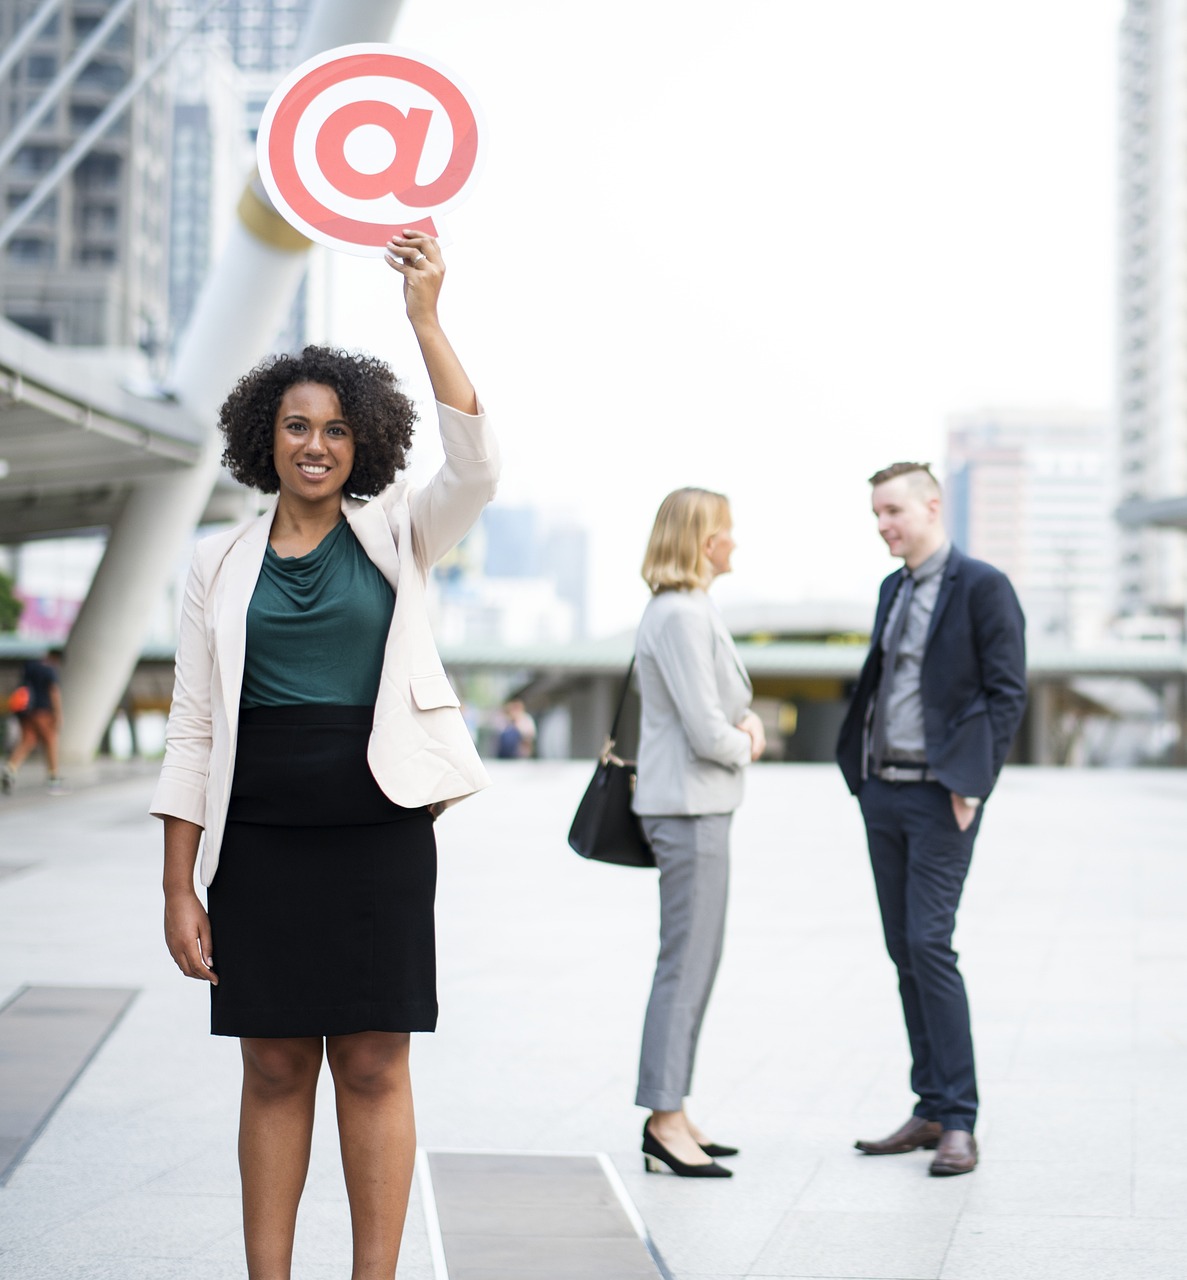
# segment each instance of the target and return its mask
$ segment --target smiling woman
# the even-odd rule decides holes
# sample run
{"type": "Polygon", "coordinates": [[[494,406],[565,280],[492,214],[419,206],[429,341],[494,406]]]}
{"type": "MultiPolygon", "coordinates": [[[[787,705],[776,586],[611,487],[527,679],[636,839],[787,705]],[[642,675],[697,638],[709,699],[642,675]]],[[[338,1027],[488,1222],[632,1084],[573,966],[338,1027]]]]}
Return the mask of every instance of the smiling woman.
{"type": "Polygon", "coordinates": [[[276,417],[273,460],[281,488],[292,501],[316,502],[328,495],[335,496],[349,480],[354,466],[355,452],[353,432],[346,422],[338,395],[333,388],[319,383],[299,383],[286,390],[276,417]]]}
{"type": "Polygon", "coordinates": [[[390,1280],[396,1265],[416,1146],[409,1075],[409,1034],[436,1026],[434,907],[436,873],[435,818],[445,806],[488,784],[444,671],[430,630],[423,585],[430,566],[463,537],[494,493],[499,458],[475,392],[436,317],[444,266],[435,240],[411,231],[388,242],[387,262],[404,277],[405,307],[435,395],[446,461],[425,487],[413,490],[401,477],[416,415],[388,365],[372,357],[317,347],[267,360],[244,376],[220,409],[226,463],[238,479],[278,499],[261,517],[199,543],[186,591],[164,765],[151,809],[165,824],[165,934],[181,972],[211,984],[211,1032],[240,1038],[244,1073],[239,1147],[248,1271],[251,1280],[289,1277],[296,1215],[309,1155],[316,1083],[324,1056],[333,1075],[355,1250],[355,1280],[390,1280]],[[194,866],[200,849],[206,908],[194,892],[194,866]]]}
{"type": "MultiPolygon", "coordinates": [[[[282,417],[295,419],[319,415],[324,428],[332,418],[351,435],[356,457],[343,478],[348,493],[371,497],[386,488],[405,467],[417,414],[412,402],[399,389],[394,373],[384,362],[367,355],[309,345],[298,355],[280,355],[265,361],[242,378],[222,406],[219,425],[225,440],[223,461],[237,480],[264,493],[277,493],[281,486],[277,463],[282,417]],[[332,401],[323,398],[329,391],[332,401]]],[[[297,429],[287,426],[284,433],[291,437],[297,429]]]]}

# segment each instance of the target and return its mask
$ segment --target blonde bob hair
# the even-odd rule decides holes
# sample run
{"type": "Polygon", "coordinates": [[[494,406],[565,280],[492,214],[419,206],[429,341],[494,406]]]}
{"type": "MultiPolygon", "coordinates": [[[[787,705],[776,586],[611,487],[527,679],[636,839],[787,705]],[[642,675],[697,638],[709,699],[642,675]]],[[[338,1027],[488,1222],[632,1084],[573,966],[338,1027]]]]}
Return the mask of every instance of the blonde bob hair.
{"type": "Polygon", "coordinates": [[[723,494],[688,486],[670,493],[660,505],[649,540],[641,571],[653,595],[668,590],[707,589],[713,576],[704,547],[709,538],[732,524],[728,500],[723,494]]]}

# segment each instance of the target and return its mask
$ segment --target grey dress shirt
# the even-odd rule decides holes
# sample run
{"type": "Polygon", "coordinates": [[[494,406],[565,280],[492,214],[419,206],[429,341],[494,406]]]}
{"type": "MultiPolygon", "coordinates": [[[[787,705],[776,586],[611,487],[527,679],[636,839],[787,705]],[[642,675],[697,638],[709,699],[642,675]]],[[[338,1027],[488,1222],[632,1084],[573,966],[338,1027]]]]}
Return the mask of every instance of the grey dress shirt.
{"type": "MultiPolygon", "coordinates": [[[[921,689],[921,672],[925,643],[950,551],[950,543],[946,542],[934,554],[911,572],[915,585],[904,630],[899,644],[886,713],[886,760],[925,762],[926,756],[921,689]]],[[[901,593],[892,606],[882,632],[884,655],[886,640],[893,633],[897,616],[902,607],[901,593]]]]}

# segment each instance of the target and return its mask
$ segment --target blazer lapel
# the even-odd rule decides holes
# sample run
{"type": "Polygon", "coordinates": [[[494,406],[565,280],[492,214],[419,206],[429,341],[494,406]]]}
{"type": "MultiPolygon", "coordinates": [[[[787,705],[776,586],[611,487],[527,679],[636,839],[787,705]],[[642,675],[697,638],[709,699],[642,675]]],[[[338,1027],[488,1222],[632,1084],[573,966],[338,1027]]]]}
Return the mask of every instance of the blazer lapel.
{"type": "Polygon", "coordinates": [[[397,588],[400,574],[400,559],[394,535],[382,504],[377,500],[362,502],[358,500],[343,498],[342,509],[357,539],[370,559],[379,569],[395,592],[397,588]]]}
{"type": "Polygon", "coordinates": [[[870,641],[871,652],[878,650],[881,637],[891,607],[900,587],[906,571],[904,566],[886,579],[881,588],[874,626],[870,641]]]}
{"type": "Polygon", "coordinates": [[[270,508],[248,526],[241,537],[230,548],[219,571],[218,598],[219,605],[215,639],[225,706],[237,708],[241,689],[246,647],[246,617],[266,550],[274,512],[270,508]]]}
{"type": "Polygon", "coordinates": [[[751,680],[730,633],[718,609],[711,599],[706,595],[706,599],[711,615],[714,627],[719,637],[726,648],[748,692],[753,693],[751,680]]]}
{"type": "Polygon", "coordinates": [[[939,622],[952,596],[955,581],[959,574],[961,563],[964,558],[954,544],[950,550],[940,587],[930,621],[924,645],[925,654],[936,631],[939,622]]]}

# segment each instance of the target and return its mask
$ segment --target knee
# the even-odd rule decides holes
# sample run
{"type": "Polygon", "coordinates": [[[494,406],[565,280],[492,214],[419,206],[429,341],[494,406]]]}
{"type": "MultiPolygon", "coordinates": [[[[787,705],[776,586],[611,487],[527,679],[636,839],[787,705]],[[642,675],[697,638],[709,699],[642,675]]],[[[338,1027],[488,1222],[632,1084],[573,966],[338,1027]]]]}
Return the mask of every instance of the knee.
{"type": "Polygon", "coordinates": [[[956,955],[951,945],[951,936],[943,931],[935,930],[913,930],[908,932],[905,943],[910,968],[916,972],[927,971],[934,971],[951,968],[955,963],[956,955]]]}
{"type": "Polygon", "coordinates": [[[376,1096],[400,1091],[408,1085],[409,1036],[405,1033],[367,1032],[354,1035],[331,1038],[327,1044],[327,1056],[334,1079],[336,1088],[362,1095],[376,1096]]]}
{"type": "Polygon", "coordinates": [[[244,1067],[244,1086],[258,1096],[280,1098],[296,1095],[315,1089],[321,1063],[322,1049],[320,1040],[292,1039],[260,1039],[254,1038],[241,1041],[244,1067]]]}

